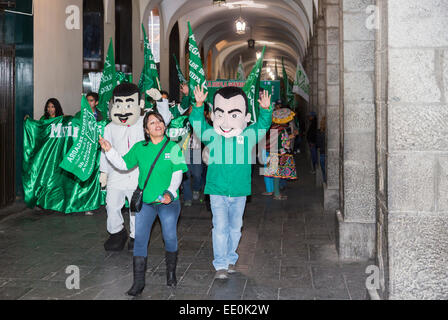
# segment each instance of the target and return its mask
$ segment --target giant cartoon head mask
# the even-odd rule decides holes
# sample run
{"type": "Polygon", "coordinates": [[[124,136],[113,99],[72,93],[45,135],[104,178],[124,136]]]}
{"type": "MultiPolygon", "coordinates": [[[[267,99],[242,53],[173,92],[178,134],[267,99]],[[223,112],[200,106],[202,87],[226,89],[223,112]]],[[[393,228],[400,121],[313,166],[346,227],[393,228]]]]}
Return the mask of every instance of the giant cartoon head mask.
{"type": "Polygon", "coordinates": [[[115,88],[113,92],[113,101],[112,106],[110,109],[110,116],[113,123],[124,126],[131,126],[135,124],[138,120],[140,116],[143,100],[140,104],[140,96],[138,87],[134,84],[130,83],[122,83],[115,88]]]}
{"type": "Polygon", "coordinates": [[[246,127],[251,118],[251,114],[248,111],[248,103],[247,98],[243,90],[237,87],[226,87],[216,91],[214,98],[214,104],[211,116],[213,123],[214,130],[219,134],[227,138],[228,138],[240,135],[246,127]]]}

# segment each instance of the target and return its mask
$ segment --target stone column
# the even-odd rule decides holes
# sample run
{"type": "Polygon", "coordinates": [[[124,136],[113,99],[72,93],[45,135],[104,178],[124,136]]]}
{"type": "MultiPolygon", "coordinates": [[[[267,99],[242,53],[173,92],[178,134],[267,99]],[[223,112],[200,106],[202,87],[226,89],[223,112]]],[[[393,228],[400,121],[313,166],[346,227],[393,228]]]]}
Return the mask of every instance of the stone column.
{"type": "Polygon", "coordinates": [[[349,0],[342,0],[341,39],[342,52],[341,85],[341,157],[341,189],[340,210],[337,215],[338,219],[338,246],[340,259],[365,260],[374,258],[375,238],[376,207],[375,192],[375,115],[374,98],[374,76],[375,30],[366,26],[367,15],[366,8],[374,4],[374,0],[357,1],[349,0]]]}
{"type": "Polygon", "coordinates": [[[318,127],[321,118],[326,115],[326,81],[326,32],[324,16],[323,15],[318,18],[317,23],[317,87],[318,91],[317,94],[317,103],[318,127]]]}
{"type": "Polygon", "coordinates": [[[324,11],[325,16],[326,42],[326,91],[326,122],[327,126],[326,139],[326,164],[327,182],[324,186],[324,210],[333,214],[339,207],[339,142],[340,138],[339,129],[339,124],[340,120],[339,113],[339,88],[340,84],[339,77],[339,70],[340,66],[339,59],[339,52],[340,48],[339,43],[339,0],[326,0],[324,11]]]}
{"type": "Polygon", "coordinates": [[[387,178],[388,204],[389,292],[389,299],[448,299],[448,101],[448,2],[438,0],[390,0],[385,2],[387,11],[388,57],[388,83],[387,87],[388,117],[388,174],[387,178]]]}
{"type": "Polygon", "coordinates": [[[315,29],[315,33],[311,41],[312,59],[312,68],[310,84],[311,88],[311,101],[310,112],[312,111],[317,112],[317,108],[318,86],[318,59],[317,36],[316,34],[317,30],[317,26],[316,24],[314,31],[315,29]]]}

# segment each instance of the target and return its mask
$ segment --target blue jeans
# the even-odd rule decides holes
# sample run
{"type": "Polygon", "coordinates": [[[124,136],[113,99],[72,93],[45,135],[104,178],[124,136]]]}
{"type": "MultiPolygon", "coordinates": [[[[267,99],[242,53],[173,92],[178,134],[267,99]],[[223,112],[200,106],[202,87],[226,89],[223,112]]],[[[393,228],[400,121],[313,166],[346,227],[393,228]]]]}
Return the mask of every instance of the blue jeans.
{"type": "Polygon", "coordinates": [[[165,250],[169,252],[175,252],[178,250],[177,231],[177,224],[181,208],[179,200],[176,200],[167,205],[162,204],[158,205],[151,205],[144,203],[140,212],[136,213],[135,232],[135,238],[133,254],[135,256],[140,256],[147,257],[148,245],[152,227],[157,215],[159,216],[161,223],[163,238],[165,245],[165,250]]]}
{"type": "Polygon", "coordinates": [[[313,168],[314,171],[316,169],[317,159],[317,151],[316,144],[311,144],[311,143],[309,144],[311,155],[312,162],[313,168]]]}
{"type": "Polygon", "coordinates": [[[326,178],[325,165],[325,160],[326,158],[325,154],[320,154],[320,164],[322,172],[323,177],[323,181],[326,182],[326,178]]]}
{"type": "Polygon", "coordinates": [[[238,255],[236,252],[241,236],[241,230],[243,222],[243,216],[247,197],[231,197],[216,195],[210,195],[210,200],[213,217],[212,221],[213,225],[212,236],[214,257],[213,264],[216,270],[228,269],[229,264],[235,264],[238,259],[238,255]]]}
{"type": "MultiPolygon", "coordinates": [[[[274,192],[274,178],[265,176],[264,179],[266,190],[266,192],[270,193],[274,192]]],[[[267,162],[267,160],[269,156],[269,152],[268,152],[264,149],[262,149],[262,160],[265,168],[266,168],[267,162]]]]}
{"type": "MultiPolygon", "coordinates": [[[[271,177],[266,177],[265,175],[264,179],[266,190],[266,192],[270,193],[275,192],[276,194],[274,195],[279,195],[279,190],[275,191],[275,186],[274,179],[279,179],[279,188],[282,187],[280,188],[286,187],[287,184],[286,179],[275,178],[271,177]]],[[[264,164],[265,169],[266,168],[267,160],[269,156],[269,152],[267,152],[264,148],[262,151],[262,160],[264,164]]]]}
{"type": "Polygon", "coordinates": [[[201,191],[203,184],[202,173],[203,175],[203,166],[202,162],[198,164],[193,164],[193,152],[190,151],[190,162],[187,162],[188,170],[185,175],[186,176],[182,183],[183,190],[184,196],[184,200],[192,200],[193,197],[192,192],[195,191],[201,191]],[[193,177],[193,183],[191,181],[193,177]],[[192,188],[191,186],[192,183],[192,188]]]}

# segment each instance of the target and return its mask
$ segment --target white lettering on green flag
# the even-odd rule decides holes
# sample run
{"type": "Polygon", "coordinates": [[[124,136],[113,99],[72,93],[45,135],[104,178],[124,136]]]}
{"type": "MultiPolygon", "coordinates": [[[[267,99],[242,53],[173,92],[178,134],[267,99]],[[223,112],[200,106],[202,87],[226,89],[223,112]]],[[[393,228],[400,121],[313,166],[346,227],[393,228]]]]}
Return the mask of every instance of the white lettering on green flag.
{"type": "Polygon", "coordinates": [[[189,101],[195,102],[194,94],[194,90],[197,85],[204,88],[204,92],[208,91],[206,83],[205,74],[203,67],[199,50],[191,27],[190,22],[188,22],[189,34],[189,78],[190,76],[189,83],[189,89],[191,100],[189,101]]]}
{"type": "Polygon", "coordinates": [[[95,167],[97,148],[99,135],[97,123],[86,98],[83,96],[81,106],[81,128],[78,136],[74,141],[73,145],[64,158],[60,165],[62,168],[78,177],[82,181],[87,180],[91,175],[95,167]]]}
{"type": "Polygon", "coordinates": [[[151,108],[152,106],[146,98],[146,91],[150,89],[155,88],[161,91],[160,85],[159,78],[157,70],[157,66],[154,60],[154,58],[151,50],[151,46],[148,38],[143,23],[142,27],[144,38],[144,64],[140,79],[138,87],[143,97],[145,95],[145,108],[151,108]]]}
{"type": "Polygon", "coordinates": [[[264,46],[260,57],[255,64],[251,72],[248,77],[245,85],[243,89],[247,96],[249,105],[249,113],[251,113],[251,120],[255,123],[257,120],[256,106],[257,106],[259,95],[259,90],[261,71],[266,46],[264,46]]]}
{"type": "Polygon", "coordinates": [[[309,102],[309,93],[310,87],[309,80],[302,65],[299,59],[297,66],[297,68],[294,81],[293,92],[301,96],[308,102],[309,102]]]}
{"type": "Polygon", "coordinates": [[[109,102],[112,97],[114,90],[117,84],[117,77],[115,68],[114,51],[112,41],[112,37],[110,40],[107,56],[105,61],[99,89],[98,93],[99,95],[99,102],[97,108],[102,114],[105,119],[108,114],[109,102]]]}

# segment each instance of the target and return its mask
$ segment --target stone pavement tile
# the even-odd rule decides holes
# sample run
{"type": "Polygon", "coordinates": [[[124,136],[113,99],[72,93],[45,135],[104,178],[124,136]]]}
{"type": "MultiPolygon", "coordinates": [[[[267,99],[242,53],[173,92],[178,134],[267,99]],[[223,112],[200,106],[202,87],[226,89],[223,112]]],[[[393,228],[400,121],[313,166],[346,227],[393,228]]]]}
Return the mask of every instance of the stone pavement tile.
{"type": "Polygon", "coordinates": [[[279,300],[314,300],[315,295],[313,290],[301,288],[279,288],[279,300]]]}
{"type": "Polygon", "coordinates": [[[30,291],[32,290],[32,288],[26,287],[14,287],[6,286],[8,287],[4,287],[0,288],[0,300],[16,300],[20,298],[30,291]]]}
{"type": "Polygon", "coordinates": [[[196,284],[195,286],[190,285],[186,285],[181,282],[179,282],[177,286],[172,292],[175,295],[191,295],[189,294],[206,296],[210,289],[212,283],[205,285],[196,284]]]}
{"type": "Polygon", "coordinates": [[[215,271],[205,271],[193,270],[189,269],[183,276],[181,279],[179,277],[179,285],[185,286],[200,287],[205,287],[209,288],[212,284],[215,275],[215,271]]]}
{"type": "Polygon", "coordinates": [[[268,286],[262,286],[257,284],[250,280],[249,279],[246,285],[242,298],[242,300],[278,300],[278,288],[276,288],[268,286]]]}
{"type": "Polygon", "coordinates": [[[212,285],[208,294],[209,299],[216,300],[240,300],[242,296],[244,289],[246,285],[247,279],[229,276],[229,278],[225,280],[217,279],[214,280],[212,285]]]}
{"type": "MultiPolygon", "coordinates": [[[[72,270],[71,272],[69,268],[69,273],[66,273],[67,267],[69,266],[64,266],[54,271],[56,272],[50,272],[50,274],[43,278],[42,277],[43,280],[60,281],[65,281],[72,273],[73,275],[73,271],[72,270]]],[[[81,280],[90,274],[95,268],[96,267],[90,266],[86,266],[76,265],[79,269],[79,275],[81,280]]]]}
{"type": "Polygon", "coordinates": [[[336,266],[331,265],[311,265],[311,269],[312,273],[314,287],[318,289],[335,290],[333,289],[342,290],[347,290],[343,276],[340,269],[336,266]]]}
{"type": "Polygon", "coordinates": [[[141,297],[137,297],[133,299],[138,300],[167,300],[172,296],[175,289],[168,287],[165,285],[155,285],[149,284],[147,283],[143,292],[142,291],[141,297]]]}
{"type": "Polygon", "coordinates": [[[209,271],[215,271],[215,270],[212,263],[213,257],[209,257],[211,258],[195,258],[190,267],[190,270],[209,271]]]}
{"type": "Polygon", "coordinates": [[[280,258],[282,267],[291,266],[301,266],[305,264],[305,262],[309,260],[309,254],[308,250],[306,251],[300,251],[299,254],[292,254],[282,255],[280,258]]]}
{"type": "Polygon", "coordinates": [[[91,300],[95,298],[99,294],[101,290],[94,288],[85,289],[85,290],[80,289],[76,289],[70,290],[66,288],[64,282],[64,286],[59,287],[36,287],[29,291],[24,295],[19,298],[22,300],[33,300],[37,299],[42,300],[54,299],[73,300],[91,300]]]}
{"type": "Polygon", "coordinates": [[[330,289],[326,288],[325,289],[315,290],[315,299],[318,300],[350,300],[350,297],[347,290],[334,289],[330,289]]]}
{"type": "Polygon", "coordinates": [[[196,300],[201,301],[206,300],[209,298],[205,295],[197,294],[174,294],[169,297],[169,300],[196,300]]]}
{"type": "Polygon", "coordinates": [[[310,284],[311,286],[311,274],[309,269],[307,265],[302,265],[300,266],[281,266],[280,279],[279,277],[280,280],[285,279],[292,280],[292,279],[296,280],[296,279],[310,284]]]}
{"type": "Polygon", "coordinates": [[[331,261],[337,264],[339,261],[339,257],[336,248],[336,247],[334,243],[332,244],[311,244],[309,245],[310,251],[310,261],[331,261]]]}

